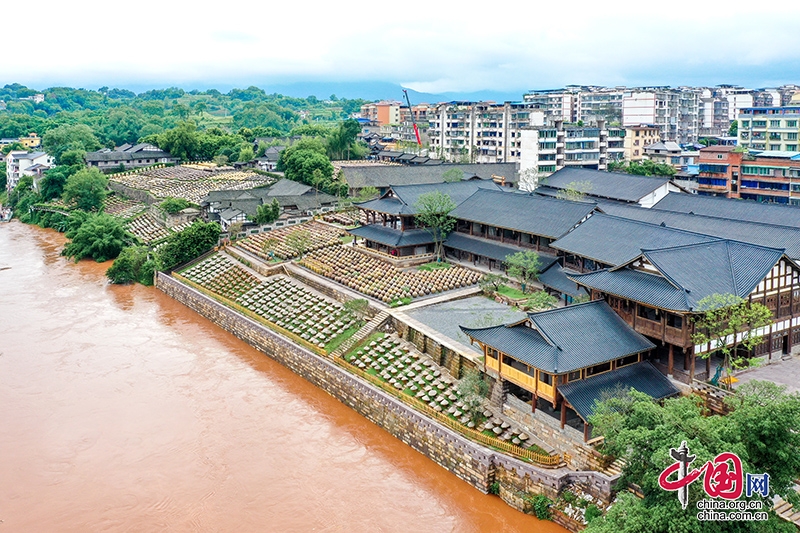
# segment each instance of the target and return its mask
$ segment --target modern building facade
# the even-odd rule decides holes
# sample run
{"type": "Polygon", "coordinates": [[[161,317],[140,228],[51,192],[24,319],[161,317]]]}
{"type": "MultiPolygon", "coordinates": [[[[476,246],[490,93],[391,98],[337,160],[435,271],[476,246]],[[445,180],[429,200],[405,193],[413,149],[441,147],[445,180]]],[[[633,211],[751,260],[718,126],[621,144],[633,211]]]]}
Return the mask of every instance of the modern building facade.
{"type": "Polygon", "coordinates": [[[786,106],[784,107],[754,107],[742,109],[739,114],[738,137],[738,144],[746,149],[764,151],[782,151],[793,152],[797,151],[800,144],[797,137],[800,133],[800,106],[786,106]]]}

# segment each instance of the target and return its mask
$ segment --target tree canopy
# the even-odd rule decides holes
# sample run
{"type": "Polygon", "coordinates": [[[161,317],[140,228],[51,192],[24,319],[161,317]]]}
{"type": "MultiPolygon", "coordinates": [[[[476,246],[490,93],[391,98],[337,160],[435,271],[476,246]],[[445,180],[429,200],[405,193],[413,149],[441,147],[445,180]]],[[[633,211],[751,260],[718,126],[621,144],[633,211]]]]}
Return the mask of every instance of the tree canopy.
{"type": "Polygon", "coordinates": [[[92,213],[85,216],[79,226],[66,232],[66,237],[72,240],[62,250],[62,255],[78,261],[85,258],[91,258],[101,262],[117,257],[122,249],[131,241],[131,237],[124,228],[123,222],[119,219],[103,213],[92,213]]]}
{"type": "Polygon", "coordinates": [[[158,269],[163,270],[168,270],[197,257],[206,252],[218,244],[220,232],[220,226],[213,222],[205,223],[197,219],[192,225],[180,232],[171,234],[162,247],[158,249],[156,254],[158,269]]]}
{"type": "Polygon", "coordinates": [[[524,293],[529,292],[531,288],[531,283],[537,279],[541,268],[541,261],[538,254],[535,251],[529,250],[514,253],[506,257],[505,262],[508,274],[519,281],[522,287],[524,293]]]}
{"type": "Polygon", "coordinates": [[[100,171],[95,168],[85,168],[68,177],[63,188],[63,200],[68,203],[75,202],[77,208],[86,211],[94,210],[102,208],[104,200],[107,194],[107,188],[108,180],[100,171]]]}
{"type": "Polygon", "coordinates": [[[440,261],[443,255],[442,244],[447,235],[451,232],[455,225],[456,221],[450,214],[457,206],[450,196],[437,190],[420,195],[414,207],[417,212],[415,219],[419,225],[426,227],[431,234],[434,242],[436,257],[440,261]]]}
{"type": "Polygon", "coordinates": [[[736,531],[741,532],[795,532],[794,526],[779,519],[771,510],[768,522],[702,522],[696,519],[696,502],[705,497],[702,480],[689,485],[687,510],[683,510],[675,493],[662,490],[658,483],[659,474],[673,462],[669,452],[686,440],[691,454],[697,456],[690,468],[699,468],[722,452],[734,452],[742,459],[743,472],[770,474],[769,499],[754,495],[751,499],[762,499],[766,510],[771,508],[771,497],[776,494],[790,500],[796,499],[792,480],[800,474],[800,435],[795,430],[800,425],[800,395],[787,393],[784,387],[765,382],[753,382],[742,385],[726,402],[734,410],[727,416],[706,416],[701,402],[696,395],[665,400],[661,406],[646,395],[633,391],[610,395],[598,404],[590,421],[605,438],[604,451],[627,461],[619,486],[632,483],[638,486],[644,495],[643,500],[621,491],[615,504],[605,517],[592,521],[586,531],[590,533],[695,533],[736,531]]]}

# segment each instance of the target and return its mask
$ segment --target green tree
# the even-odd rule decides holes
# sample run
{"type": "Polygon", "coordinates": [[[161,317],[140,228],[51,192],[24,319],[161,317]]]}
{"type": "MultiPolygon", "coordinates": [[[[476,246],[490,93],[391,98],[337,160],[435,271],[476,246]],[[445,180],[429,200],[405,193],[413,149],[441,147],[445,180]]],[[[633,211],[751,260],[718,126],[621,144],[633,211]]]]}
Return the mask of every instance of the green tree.
{"type": "Polygon", "coordinates": [[[538,254],[534,251],[530,250],[526,250],[507,256],[505,260],[508,275],[516,279],[520,282],[524,294],[529,291],[531,283],[537,279],[541,268],[541,261],[538,254]]]}
{"type": "Polygon", "coordinates": [[[665,163],[658,163],[647,159],[640,162],[632,162],[624,169],[627,173],[636,175],[653,176],[673,176],[676,172],[675,168],[665,163]]]}
{"type": "Polygon", "coordinates": [[[380,194],[379,190],[373,186],[366,186],[368,187],[361,188],[358,193],[353,199],[354,202],[359,203],[368,201],[377,198],[380,194]]]}
{"type": "Polygon", "coordinates": [[[463,409],[475,424],[478,422],[482,414],[484,401],[489,392],[489,387],[479,371],[471,369],[465,369],[462,378],[455,384],[456,393],[460,400],[464,405],[463,409]]]}
{"type": "Polygon", "coordinates": [[[255,158],[253,147],[251,145],[241,145],[237,161],[242,162],[248,162],[255,158]]]}
{"type": "Polygon", "coordinates": [[[730,125],[728,132],[729,137],[730,136],[738,136],[738,120],[733,120],[730,125]]]}
{"type": "Polygon", "coordinates": [[[256,215],[254,219],[254,223],[261,225],[270,224],[279,218],[281,209],[280,205],[277,199],[273,198],[272,202],[263,204],[258,206],[256,215]]]}
{"type": "Polygon", "coordinates": [[[443,255],[442,244],[447,235],[451,232],[455,225],[456,221],[450,214],[457,206],[450,196],[440,191],[434,191],[420,195],[415,205],[416,213],[416,223],[425,227],[431,234],[434,241],[435,253],[438,261],[441,261],[443,255]]]}
{"type": "Polygon", "coordinates": [[[77,229],[70,229],[65,236],[71,240],[62,251],[62,255],[78,261],[85,258],[91,258],[101,262],[117,257],[122,249],[131,241],[131,236],[127,233],[121,220],[103,213],[90,213],[84,220],[77,229]]]}
{"type": "Polygon", "coordinates": [[[159,270],[168,270],[187,262],[201,255],[217,245],[219,241],[220,229],[219,225],[213,222],[206,223],[196,219],[192,225],[180,232],[171,234],[162,247],[156,251],[156,264],[159,270]]]}
{"type": "Polygon", "coordinates": [[[150,257],[150,250],[145,246],[129,246],[122,249],[112,266],[107,270],[106,275],[113,284],[124,284],[137,282],[147,285],[153,285],[154,265],[153,261],[150,257]]]}
{"type": "Polygon", "coordinates": [[[185,209],[193,205],[187,200],[182,198],[169,197],[159,203],[159,208],[163,211],[169,214],[176,214],[185,209]]]}
{"type": "Polygon", "coordinates": [[[590,193],[593,187],[592,182],[587,180],[585,181],[574,181],[567,184],[564,189],[558,191],[556,196],[561,199],[572,201],[580,201],[584,200],[587,194],[590,193]]]}
{"type": "Polygon", "coordinates": [[[6,190],[7,186],[7,166],[5,161],[0,161],[0,194],[6,190]]]}
{"type": "Polygon", "coordinates": [[[45,172],[43,178],[40,183],[40,193],[44,201],[61,197],[68,179],[77,172],[80,167],[65,165],[57,165],[45,172]]]}
{"type": "Polygon", "coordinates": [[[763,500],[765,509],[771,509],[771,499],[774,494],[796,500],[791,480],[800,475],[800,436],[794,430],[800,423],[800,398],[773,384],[756,384],[741,387],[729,401],[734,410],[729,416],[705,416],[702,403],[695,395],[665,400],[661,406],[647,395],[634,391],[619,391],[604,398],[595,408],[595,414],[589,419],[595,430],[605,437],[603,451],[626,461],[619,487],[632,483],[638,486],[644,495],[643,499],[621,492],[612,508],[604,517],[593,520],[585,531],[592,533],[651,533],[784,532],[795,531],[795,526],[781,520],[771,510],[767,522],[702,522],[696,519],[696,502],[705,497],[700,480],[690,485],[688,495],[689,507],[684,511],[674,492],[663,491],[658,484],[659,474],[674,461],[669,451],[686,441],[692,455],[697,456],[690,468],[698,468],[721,452],[734,452],[742,459],[744,472],[758,473],[765,472],[770,475],[770,497],[763,500]]]}
{"type": "Polygon", "coordinates": [[[342,160],[345,159],[351,159],[351,149],[355,143],[358,135],[361,131],[361,127],[359,123],[352,119],[348,119],[340,124],[337,128],[330,133],[327,139],[327,155],[332,159],[342,160]]]}
{"type": "Polygon", "coordinates": [[[485,273],[479,281],[479,285],[484,292],[488,292],[491,290],[495,291],[499,290],[500,286],[508,281],[505,277],[499,274],[491,273],[485,273]]]}
{"type": "MultiPolygon", "coordinates": [[[[757,330],[772,324],[772,313],[766,306],[757,302],[748,302],[734,294],[712,294],[700,300],[694,311],[700,314],[693,317],[695,331],[692,335],[692,342],[700,345],[710,343],[714,348],[698,355],[703,358],[709,358],[713,352],[723,355],[723,366],[729,379],[733,370],[747,367],[750,363],[749,352],[766,340],[757,330]],[[747,352],[741,355],[739,348],[747,352]]],[[[730,385],[730,379],[725,381],[730,385]]]]}
{"type": "Polygon", "coordinates": [[[363,324],[368,316],[369,312],[369,302],[365,299],[352,299],[354,300],[349,300],[342,305],[346,313],[352,316],[354,320],[356,320],[359,325],[363,324]]]}
{"type": "Polygon", "coordinates": [[[558,299],[545,291],[541,290],[534,293],[527,299],[525,303],[526,307],[539,311],[553,308],[558,301],[558,299]]]}
{"type": "Polygon", "coordinates": [[[74,202],[78,208],[87,211],[101,209],[107,193],[107,188],[108,180],[100,171],[95,168],[85,168],[68,177],[64,186],[63,199],[66,203],[70,203],[74,202]]]}
{"type": "Polygon", "coordinates": [[[190,121],[185,121],[178,124],[176,127],[156,136],[155,143],[162,149],[168,151],[171,155],[184,161],[198,159],[198,155],[200,146],[200,139],[194,122],[190,121]]]}
{"type": "Polygon", "coordinates": [[[49,130],[42,137],[42,146],[47,153],[55,158],[56,164],[61,164],[61,158],[64,153],[71,150],[81,150],[85,152],[99,150],[102,146],[92,130],[87,124],[75,124],[73,125],[62,125],[49,130]]]}
{"type": "Polygon", "coordinates": [[[286,236],[285,243],[295,254],[301,258],[305,254],[309,247],[311,242],[311,235],[309,231],[304,229],[297,229],[286,236]]]}
{"type": "Polygon", "coordinates": [[[463,180],[464,173],[461,169],[453,167],[455,168],[451,168],[443,173],[443,182],[459,182],[463,180]]]}

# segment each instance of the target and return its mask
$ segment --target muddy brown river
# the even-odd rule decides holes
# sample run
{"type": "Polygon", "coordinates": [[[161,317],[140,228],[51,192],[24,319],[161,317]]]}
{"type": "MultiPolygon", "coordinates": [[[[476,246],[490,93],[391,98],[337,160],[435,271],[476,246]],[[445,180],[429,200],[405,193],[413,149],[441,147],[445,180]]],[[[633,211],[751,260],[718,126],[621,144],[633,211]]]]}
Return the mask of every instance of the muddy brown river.
{"type": "Polygon", "coordinates": [[[61,234],[13,222],[0,226],[0,532],[117,532],[121,531],[284,532],[326,531],[337,532],[560,532],[567,530],[512,510],[498,498],[482,494],[277,363],[151,287],[107,285],[104,273],[109,264],[71,263],[58,256],[65,240],[61,234]]]}

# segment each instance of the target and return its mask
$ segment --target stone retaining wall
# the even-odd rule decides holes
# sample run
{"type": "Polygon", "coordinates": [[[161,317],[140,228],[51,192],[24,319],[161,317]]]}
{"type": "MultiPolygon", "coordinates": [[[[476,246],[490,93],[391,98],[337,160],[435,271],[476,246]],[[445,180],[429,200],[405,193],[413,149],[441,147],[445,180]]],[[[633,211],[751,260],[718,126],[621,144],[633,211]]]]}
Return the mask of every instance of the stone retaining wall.
{"type": "Polygon", "coordinates": [[[157,202],[157,201],[148,191],[132,188],[122,184],[122,183],[115,181],[111,178],[108,183],[108,186],[111,190],[131,199],[151,205],[157,202]]]}
{"type": "Polygon", "coordinates": [[[563,487],[574,482],[583,482],[605,500],[610,499],[612,478],[598,472],[575,472],[564,469],[548,470],[496,452],[472,441],[414,410],[394,398],[356,377],[334,363],[295,344],[255,321],[241,315],[160,271],[156,277],[156,287],[165,293],[266,354],[336,398],[410,446],[482,492],[487,493],[492,482],[497,481],[501,488],[501,495],[509,505],[524,511],[520,506],[521,499],[511,495],[525,493],[543,493],[554,499],[563,487]]]}

